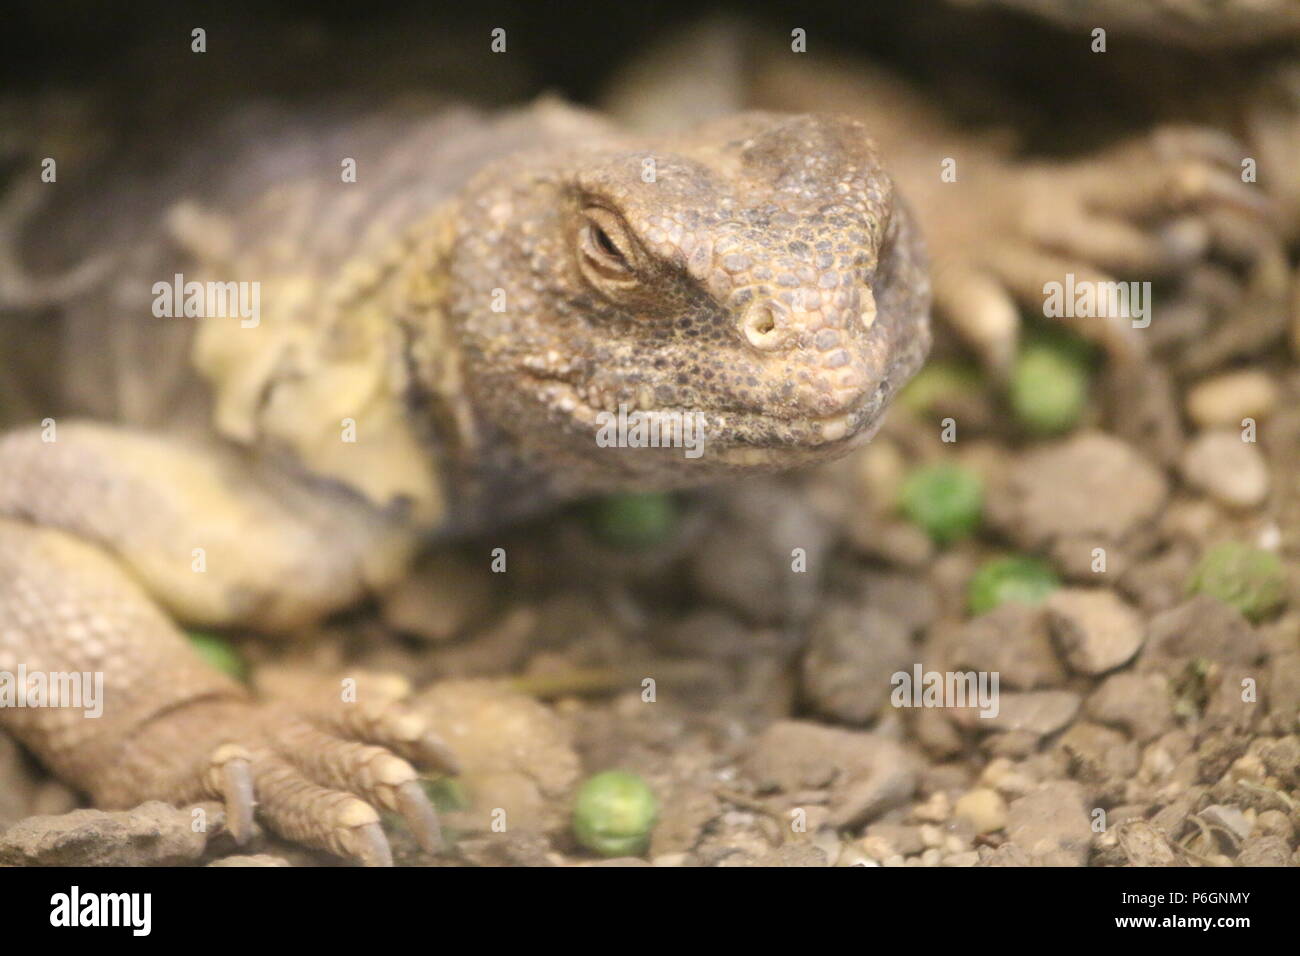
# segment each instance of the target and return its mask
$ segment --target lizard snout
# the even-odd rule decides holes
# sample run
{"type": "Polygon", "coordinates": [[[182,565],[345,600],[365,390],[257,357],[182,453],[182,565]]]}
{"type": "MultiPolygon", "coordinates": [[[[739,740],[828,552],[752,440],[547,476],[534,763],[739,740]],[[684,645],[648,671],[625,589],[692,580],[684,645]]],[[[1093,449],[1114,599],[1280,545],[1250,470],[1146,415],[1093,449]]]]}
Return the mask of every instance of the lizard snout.
{"type": "Polygon", "coordinates": [[[762,354],[764,375],[774,383],[783,383],[793,412],[813,419],[851,414],[869,401],[873,388],[873,377],[869,371],[868,335],[877,315],[873,290],[864,282],[830,292],[797,289],[777,296],[758,295],[739,312],[737,323],[742,337],[752,349],[762,354]]]}

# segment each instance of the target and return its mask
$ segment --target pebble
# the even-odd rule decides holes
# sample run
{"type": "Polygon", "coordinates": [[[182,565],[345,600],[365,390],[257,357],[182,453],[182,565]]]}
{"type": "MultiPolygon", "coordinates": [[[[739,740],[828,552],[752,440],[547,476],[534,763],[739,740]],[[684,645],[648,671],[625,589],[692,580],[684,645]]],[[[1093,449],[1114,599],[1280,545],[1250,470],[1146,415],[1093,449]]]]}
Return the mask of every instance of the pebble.
{"type": "Polygon", "coordinates": [[[1096,788],[1118,785],[1119,793],[1113,794],[1113,798],[1122,795],[1123,785],[1138,769],[1140,758],[1137,742],[1130,740],[1120,732],[1096,723],[1081,721],[1074,724],[1061,738],[1060,746],[1070,761],[1071,776],[1096,788]]]}
{"type": "Polygon", "coordinates": [[[922,842],[928,848],[936,848],[943,847],[945,843],[945,837],[943,831],[937,826],[933,824],[922,824],[919,829],[922,842]]]}
{"type": "Polygon", "coordinates": [[[1007,836],[1010,842],[1020,847],[1041,865],[1058,866],[1081,866],[1087,862],[1093,836],[1084,797],[1084,790],[1079,784],[1069,781],[1055,781],[1044,785],[1032,792],[1013,801],[1008,808],[1007,836]]]}
{"type": "Polygon", "coordinates": [[[888,701],[892,690],[890,678],[893,673],[906,669],[915,657],[908,629],[894,616],[880,609],[855,603],[839,602],[830,605],[812,623],[808,647],[802,663],[801,682],[805,697],[819,713],[839,722],[860,725],[868,723],[888,701]]]}
{"type": "Polygon", "coordinates": [[[1275,867],[1287,865],[1290,859],[1291,851],[1288,841],[1283,837],[1276,835],[1261,835],[1250,838],[1246,841],[1237,857],[1237,866],[1264,866],[1275,867]]]}
{"type": "Polygon", "coordinates": [[[254,855],[234,855],[221,858],[207,864],[208,867],[289,867],[294,864],[281,857],[265,854],[256,854],[254,855]]]}
{"type": "Polygon", "coordinates": [[[933,823],[942,823],[951,817],[952,805],[946,794],[942,792],[935,792],[926,800],[913,808],[911,815],[915,820],[933,823]]]}
{"type": "Polygon", "coordinates": [[[1003,828],[1007,820],[1007,804],[999,793],[990,788],[978,788],[968,792],[957,800],[954,810],[954,815],[971,823],[977,833],[981,834],[994,832],[1003,828]]]}
{"type": "Polygon", "coordinates": [[[1123,728],[1139,741],[1153,740],[1172,727],[1174,722],[1171,697],[1167,677],[1157,673],[1140,674],[1126,671],[1109,676],[1093,692],[1086,701],[1085,710],[1090,717],[1100,723],[1123,728]]]}
{"type": "Polygon", "coordinates": [[[809,789],[828,789],[829,823],[837,827],[856,826],[910,799],[916,788],[919,762],[915,754],[897,742],[880,735],[830,727],[810,722],[785,720],[771,723],[754,741],[742,761],[745,770],[761,788],[775,788],[787,794],[809,789]]]}
{"type": "Polygon", "coordinates": [[[1260,749],[1260,757],[1269,773],[1280,778],[1288,788],[1295,787],[1300,781],[1300,737],[1289,735],[1266,743],[1260,749]]]}
{"type": "Polygon", "coordinates": [[[412,707],[427,718],[431,727],[462,761],[459,779],[475,800],[468,826],[486,826],[491,807],[510,807],[509,823],[512,833],[518,828],[550,831],[568,827],[570,814],[567,799],[579,779],[581,768],[573,743],[571,729],[551,708],[494,680],[448,680],[437,683],[412,701],[412,707]]]}
{"type": "Polygon", "coordinates": [[[131,810],[107,811],[84,809],[61,815],[29,817],[0,832],[0,866],[172,866],[197,860],[206,848],[207,834],[193,831],[191,811],[152,800],[131,810]]]}
{"type": "Polygon", "coordinates": [[[883,859],[896,854],[906,856],[920,853],[925,847],[920,835],[918,827],[895,823],[878,822],[871,825],[861,843],[863,851],[874,858],[883,859]]]}
{"type": "Polygon", "coordinates": [[[1200,428],[1223,426],[1241,427],[1242,418],[1264,418],[1274,410],[1278,397],[1278,388],[1271,376],[1260,370],[1250,369],[1218,375],[1200,382],[1188,389],[1186,396],[1186,409],[1189,418],[1200,428]]]}
{"type": "Polygon", "coordinates": [[[948,661],[952,669],[997,672],[1002,688],[1024,690],[1057,687],[1069,676],[1053,648],[1043,608],[1011,601],[972,619],[953,632],[947,642],[948,661]]]}
{"type": "Polygon", "coordinates": [[[1277,810],[1266,810],[1258,814],[1256,822],[1256,829],[1262,835],[1271,835],[1283,837],[1289,842],[1294,838],[1295,828],[1290,817],[1281,811],[1277,810]]]}
{"type": "Polygon", "coordinates": [[[1174,866],[1178,861],[1178,856],[1168,840],[1160,831],[1144,820],[1131,820],[1117,826],[1118,842],[1128,860],[1128,864],[1135,867],[1174,866]]]}
{"type": "Polygon", "coordinates": [[[1136,655],[1145,637],[1145,627],[1140,614],[1110,591],[1075,588],[1064,588],[1052,594],[1045,603],[1052,634],[1072,670],[1090,676],[1097,676],[1121,666],[1136,655]]]}
{"type": "Polygon", "coordinates": [[[1257,507],[1267,499],[1270,485],[1267,464],[1256,443],[1243,441],[1238,430],[1214,430],[1202,434],[1189,443],[1180,461],[1181,473],[1190,486],[1208,494],[1226,507],[1245,509],[1257,507]]]}
{"type": "Polygon", "coordinates": [[[1207,595],[1197,595],[1174,608],[1153,617],[1150,622],[1147,640],[1138,661],[1138,668],[1143,671],[1158,670],[1171,677],[1178,677],[1183,673],[1188,663],[1196,659],[1207,659],[1224,666],[1238,665],[1253,666],[1262,653],[1262,640],[1255,628],[1235,609],[1207,595]]]}
{"type": "Polygon", "coordinates": [[[1087,431],[1024,455],[1009,468],[1004,484],[990,493],[989,506],[991,521],[1028,549],[1041,551],[1060,540],[1086,539],[1100,546],[1119,541],[1150,524],[1165,503],[1169,487],[1163,472],[1125,442],[1101,432],[1087,431]]]}
{"type": "Polygon", "coordinates": [[[1201,811],[1199,815],[1206,822],[1223,828],[1232,834],[1239,840],[1244,840],[1252,833],[1252,824],[1239,807],[1227,805],[1214,804],[1201,811]]]}
{"type": "Polygon", "coordinates": [[[987,787],[997,790],[1000,794],[1018,796],[1028,793],[1037,785],[1037,781],[1025,772],[1021,766],[1006,758],[995,758],[987,764],[980,776],[979,783],[987,787]]]}
{"type": "Polygon", "coordinates": [[[1079,711],[1082,699],[1076,692],[1062,690],[1046,690],[1023,692],[999,692],[998,697],[998,713],[994,716],[980,718],[978,709],[971,708],[953,711],[956,721],[970,728],[992,731],[1024,731],[1040,737],[1054,733],[1069,725],[1079,711]]]}

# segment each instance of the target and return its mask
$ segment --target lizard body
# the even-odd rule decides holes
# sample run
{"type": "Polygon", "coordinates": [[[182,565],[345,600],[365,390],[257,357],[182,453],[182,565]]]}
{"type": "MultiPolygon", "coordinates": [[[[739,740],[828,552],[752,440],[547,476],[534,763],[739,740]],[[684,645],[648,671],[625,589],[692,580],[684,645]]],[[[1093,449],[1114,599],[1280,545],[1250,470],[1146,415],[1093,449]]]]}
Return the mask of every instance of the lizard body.
{"type": "Polygon", "coordinates": [[[94,720],[63,709],[2,710],[0,719],[52,769],[106,806],[222,798],[236,838],[248,837],[254,814],[284,836],[376,864],[390,859],[375,807],[401,812],[428,848],[437,845],[437,824],[411,764],[455,765],[419,719],[389,699],[260,705],[233,681],[204,667],[177,624],[293,629],[395,581],[423,535],[474,530],[592,491],[678,487],[833,458],[871,435],[889,398],[922,362],[928,348],[928,288],[918,236],[859,122],[818,116],[744,113],[660,140],[631,138],[593,115],[548,102],[491,120],[463,113],[390,113],[310,129],[291,122],[242,152],[240,123],[216,140],[221,162],[136,184],[132,208],[158,210],[90,243],[102,278],[54,300],[83,350],[71,365],[102,386],[81,392],[84,417],[11,430],[0,441],[0,670],[104,673],[104,716],[94,720]],[[604,448],[595,440],[601,414],[619,409],[700,414],[708,446],[697,460],[674,448],[604,448]],[[260,314],[247,325],[231,315],[157,317],[149,304],[179,273],[186,282],[258,282],[260,314]],[[190,357],[195,374],[174,374],[172,359],[190,357]],[[356,183],[338,175],[345,158],[356,160],[356,183]]]}

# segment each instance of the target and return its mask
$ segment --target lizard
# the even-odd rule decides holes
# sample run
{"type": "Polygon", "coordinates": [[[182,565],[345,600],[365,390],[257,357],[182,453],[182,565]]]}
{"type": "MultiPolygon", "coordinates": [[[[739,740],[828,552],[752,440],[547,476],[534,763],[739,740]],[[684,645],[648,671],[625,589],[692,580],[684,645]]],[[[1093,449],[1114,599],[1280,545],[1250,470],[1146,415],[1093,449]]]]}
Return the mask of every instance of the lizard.
{"type": "Polygon", "coordinates": [[[200,659],[183,628],[208,627],[288,631],[350,605],[398,580],[422,541],[489,528],[584,494],[673,488],[829,461],[870,438],[891,398],[923,362],[929,347],[929,289],[922,239],[862,123],[839,116],[742,111],[670,137],[633,136],[591,112],[547,100],[494,117],[463,109],[243,115],[213,130],[195,153],[142,179],[95,178],[95,188],[41,217],[39,237],[12,229],[27,255],[5,273],[22,276],[43,245],[61,252],[94,223],[85,260],[100,262],[89,281],[11,283],[7,319],[34,308],[66,330],[62,365],[81,388],[75,410],[0,434],[0,671],[103,674],[103,715],[96,720],[65,708],[0,708],[0,723],[55,773],[104,807],[220,800],[234,839],[247,842],[257,822],[291,840],[373,866],[392,863],[379,809],[401,813],[426,850],[439,847],[439,820],[418,783],[418,767],[455,771],[456,757],[402,701],[364,687],[346,704],[336,686],[301,701],[262,701],[200,659]],[[601,413],[633,411],[700,415],[707,446],[695,459],[678,448],[600,447],[601,413]],[[172,282],[257,282],[257,315],[155,313],[172,282]]]}

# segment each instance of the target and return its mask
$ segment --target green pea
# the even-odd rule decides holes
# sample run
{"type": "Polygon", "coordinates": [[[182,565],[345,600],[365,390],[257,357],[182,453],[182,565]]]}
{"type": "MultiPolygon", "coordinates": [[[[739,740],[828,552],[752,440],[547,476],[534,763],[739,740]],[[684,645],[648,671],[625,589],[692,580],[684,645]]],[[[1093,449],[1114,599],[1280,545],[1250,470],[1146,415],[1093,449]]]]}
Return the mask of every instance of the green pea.
{"type": "Polygon", "coordinates": [[[1285,599],[1286,577],[1282,562],[1276,554],[1238,542],[1229,542],[1212,547],[1194,568],[1187,582],[1187,592],[1209,595],[1237,609],[1250,620],[1259,620],[1282,605],[1285,599]]]}
{"type": "Polygon", "coordinates": [[[1073,428],[1081,418],[1088,399],[1090,374],[1085,357],[1075,348],[1049,341],[1027,344],[1017,357],[1012,372],[1010,384],[1010,404],[1017,419],[1031,431],[1041,434],[1057,434],[1073,428]]]}
{"type": "Polygon", "coordinates": [[[980,615],[1010,601],[1028,604],[1038,604],[1060,586],[1060,581],[1050,566],[1038,559],[1025,556],[1010,556],[987,562],[980,567],[970,581],[968,592],[969,608],[972,614],[980,615]]]}
{"type": "Polygon", "coordinates": [[[963,467],[948,462],[918,468],[904,482],[901,489],[901,503],[904,514],[921,527],[938,543],[947,543],[969,535],[974,532],[982,520],[983,502],[983,484],[978,475],[963,467]]]}
{"type": "Polygon", "coordinates": [[[591,504],[590,517],[593,532],[600,540],[613,547],[629,550],[647,549],[662,543],[669,538],[676,524],[677,512],[675,500],[666,493],[613,494],[597,500],[591,504]]]}
{"type": "Polygon", "coordinates": [[[574,830],[580,845],[608,857],[638,855],[646,849],[658,812],[657,800],[645,781],[637,775],[626,771],[613,770],[594,775],[583,784],[578,793],[573,818],[574,830]]]}

